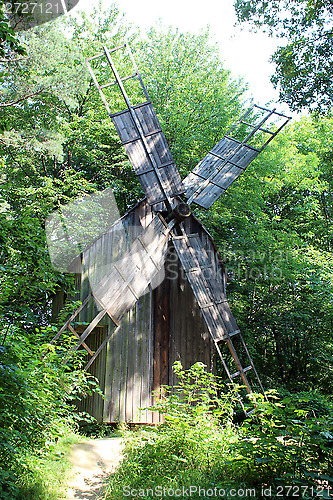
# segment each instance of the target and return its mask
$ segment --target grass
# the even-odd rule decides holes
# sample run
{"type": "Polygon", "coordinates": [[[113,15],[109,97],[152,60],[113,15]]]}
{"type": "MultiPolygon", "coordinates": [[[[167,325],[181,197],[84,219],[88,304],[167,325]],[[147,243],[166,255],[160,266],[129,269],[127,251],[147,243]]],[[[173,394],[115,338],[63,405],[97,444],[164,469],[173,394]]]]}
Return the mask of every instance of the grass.
{"type": "MultiPolygon", "coordinates": [[[[71,469],[71,465],[68,459],[70,451],[70,446],[81,441],[82,437],[65,428],[63,428],[63,434],[56,443],[47,443],[46,449],[37,454],[22,455],[22,467],[26,470],[16,485],[15,499],[20,500],[62,500],[66,498],[66,486],[70,477],[71,469]]],[[[8,495],[0,498],[6,500],[13,500],[9,492],[8,495]]]]}
{"type": "MultiPolygon", "coordinates": [[[[178,432],[173,428],[163,427],[157,428],[150,428],[135,433],[131,432],[125,433],[126,446],[124,452],[125,458],[111,477],[106,493],[106,500],[118,500],[126,498],[152,498],[165,488],[170,491],[163,493],[163,498],[168,499],[175,498],[174,492],[190,486],[208,490],[224,483],[220,473],[219,463],[227,457],[235,459],[234,445],[238,439],[236,430],[229,424],[222,429],[198,425],[190,431],[178,432]],[[144,494],[148,490],[154,491],[154,494],[144,494]],[[129,497],[129,492],[135,493],[129,497]]],[[[228,482],[228,472],[226,468],[225,482],[228,482]]],[[[195,499],[200,497],[194,494],[190,497],[195,499]]]]}

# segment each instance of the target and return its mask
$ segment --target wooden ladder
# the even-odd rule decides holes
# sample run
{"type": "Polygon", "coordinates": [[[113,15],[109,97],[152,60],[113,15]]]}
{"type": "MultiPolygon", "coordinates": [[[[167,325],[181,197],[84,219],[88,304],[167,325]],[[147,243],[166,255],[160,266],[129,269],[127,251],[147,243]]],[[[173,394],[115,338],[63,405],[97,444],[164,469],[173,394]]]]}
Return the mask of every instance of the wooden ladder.
{"type": "Polygon", "coordinates": [[[248,410],[245,406],[243,400],[236,389],[235,379],[240,377],[242,386],[244,385],[248,394],[252,394],[253,392],[246,373],[252,369],[261,392],[266,400],[267,399],[265,393],[263,386],[248,349],[241,333],[239,331],[232,334],[230,334],[223,339],[214,340],[214,344],[225,371],[233,388],[235,388],[236,393],[241,406],[244,412],[247,416],[253,413],[254,409],[248,410]],[[232,341],[231,337],[236,338],[236,335],[241,343],[248,361],[247,366],[243,367],[234,345],[232,341]],[[236,366],[236,371],[230,370],[224,357],[221,348],[221,347],[226,344],[233,359],[236,366]]]}

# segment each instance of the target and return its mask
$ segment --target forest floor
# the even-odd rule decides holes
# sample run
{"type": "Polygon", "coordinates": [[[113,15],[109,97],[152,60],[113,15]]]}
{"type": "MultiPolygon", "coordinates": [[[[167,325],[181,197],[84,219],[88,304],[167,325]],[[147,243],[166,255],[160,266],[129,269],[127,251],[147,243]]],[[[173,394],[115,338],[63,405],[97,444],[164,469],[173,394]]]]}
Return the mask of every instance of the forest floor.
{"type": "Polygon", "coordinates": [[[117,437],[113,438],[94,439],[76,444],[72,445],[69,460],[73,467],[72,476],[67,489],[67,500],[101,500],[103,497],[103,493],[106,481],[108,477],[115,469],[121,460],[123,447],[122,438],[117,437]]]}

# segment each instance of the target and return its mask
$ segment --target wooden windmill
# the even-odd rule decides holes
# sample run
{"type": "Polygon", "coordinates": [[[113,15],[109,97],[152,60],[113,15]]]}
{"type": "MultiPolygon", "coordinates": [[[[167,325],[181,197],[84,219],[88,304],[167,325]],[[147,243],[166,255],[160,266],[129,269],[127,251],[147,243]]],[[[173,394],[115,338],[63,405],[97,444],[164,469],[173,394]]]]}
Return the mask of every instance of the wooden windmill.
{"type": "MultiPolygon", "coordinates": [[[[202,323],[201,328],[209,332],[209,347],[214,346],[232,385],[239,376],[239,382],[246,387],[248,393],[252,392],[248,371],[253,371],[256,389],[264,391],[249,352],[226,299],[225,275],[223,265],[218,260],[218,252],[211,238],[191,213],[190,206],[193,202],[206,210],[218,199],[287,123],[289,118],[273,110],[254,106],[243,115],[233,127],[182,182],[159,122],[129,47],[127,43],[110,51],[104,46],[104,51],[86,60],[90,73],[145,193],[146,199],[121,219],[127,223],[139,214],[141,223],[117,262],[113,262],[97,283],[82,295],[82,304],[61,329],[53,340],[54,343],[66,329],[77,337],[77,342],[68,353],[67,357],[81,346],[86,349],[90,358],[86,366],[90,368],[107,346],[112,345],[110,356],[114,356],[123,321],[142,298],[153,281],[163,269],[171,250],[178,260],[178,267],[182,272],[202,323]],[[127,106],[124,111],[112,113],[104,89],[113,85],[117,85],[127,106]],[[133,75],[120,77],[111,55],[120,51],[128,56],[134,68],[133,75]],[[147,100],[133,106],[123,83],[130,79],[137,79],[147,100]],[[91,62],[102,59],[111,69],[115,80],[101,85],[91,62]],[[236,139],[231,134],[239,127],[250,129],[242,140],[236,139]],[[98,337],[96,330],[106,317],[110,327],[98,337]],[[258,134],[267,138],[260,147],[254,147],[251,141],[258,134]],[[280,121],[279,126],[273,130],[266,124],[276,116],[280,121]],[[84,308],[89,308],[94,314],[82,316],[84,308]],[[241,347],[244,357],[240,357],[236,343],[241,347]],[[88,345],[93,332],[95,336],[94,344],[88,345]],[[90,306],[95,301],[99,308],[90,306]],[[75,326],[79,317],[81,325],[75,326]],[[82,327],[82,317],[87,323],[82,327]],[[223,354],[226,347],[228,355],[223,354]],[[234,368],[229,365],[230,359],[234,368]]],[[[135,403],[131,402],[131,419],[121,409],[122,402],[115,402],[115,395],[128,368],[117,368],[114,361],[113,373],[118,370],[118,375],[111,374],[112,384],[111,395],[106,391],[109,407],[104,409],[104,420],[135,420],[133,407],[143,406],[143,399],[135,403]],[[119,411],[112,410],[116,405],[119,411]]],[[[157,324],[155,330],[155,347],[147,346],[147,364],[150,356],[154,357],[152,369],[156,371],[157,357],[163,358],[161,342],[156,333],[164,328],[157,324]]],[[[83,261],[96,252],[109,252],[104,234],[104,244],[99,243],[82,255],[83,261]]],[[[166,293],[161,292],[158,306],[165,321],[168,312],[163,311],[166,293]]],[[[116,222],[106,237],[114,242],[117,229],[116,222]]],[[[148,373],[147,392],[157,388],[148,373]]],[[[126,340],[127,344],[122,343],[120,358],[130,346],[130,341],[126,340]]],[[[127,377],[126,390],[134,390],[131,381],[127,377]]],[[[192,349],[189,339],[184,349],[192,349]]],[[[168,379],[163,378],[158,383],[168,383],[168,379]]],[[[138,351],[131,357],[137,359],[138,351]]]]}

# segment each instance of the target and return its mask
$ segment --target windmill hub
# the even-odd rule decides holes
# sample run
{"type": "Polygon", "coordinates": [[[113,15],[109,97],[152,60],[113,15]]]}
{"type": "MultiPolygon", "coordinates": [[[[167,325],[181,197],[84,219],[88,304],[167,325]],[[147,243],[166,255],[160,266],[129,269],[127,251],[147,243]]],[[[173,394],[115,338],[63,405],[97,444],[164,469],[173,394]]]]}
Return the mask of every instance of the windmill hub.
{"type": "Polygon", "coordinates": [[[183,220],[191,215],[191,211],[189,206],[187,203],[183,202],[182,202],[175,207],[173,211],[173,215],[177,222],[182,222],[183,220]]]}

